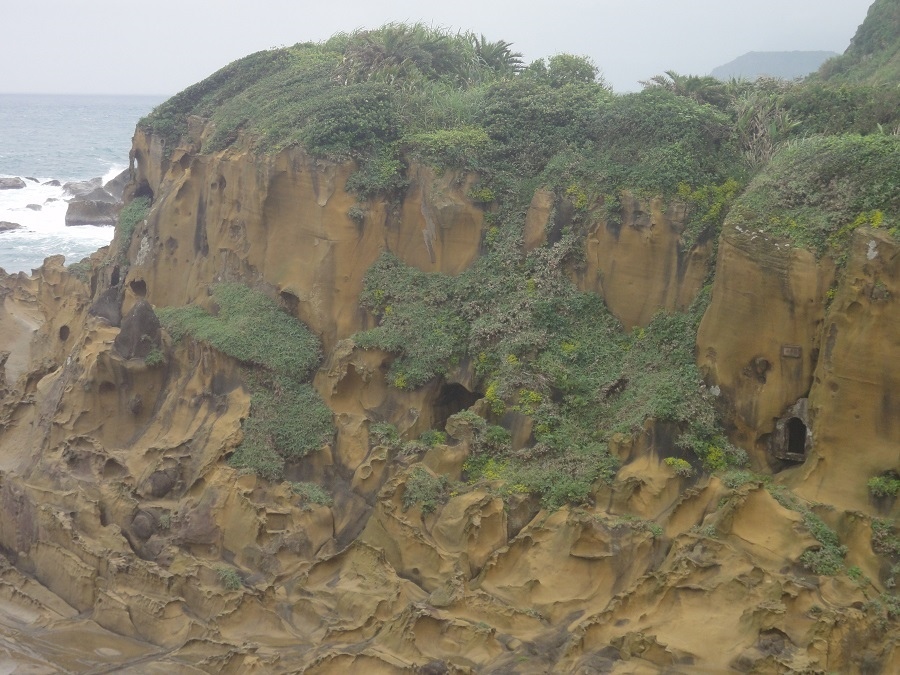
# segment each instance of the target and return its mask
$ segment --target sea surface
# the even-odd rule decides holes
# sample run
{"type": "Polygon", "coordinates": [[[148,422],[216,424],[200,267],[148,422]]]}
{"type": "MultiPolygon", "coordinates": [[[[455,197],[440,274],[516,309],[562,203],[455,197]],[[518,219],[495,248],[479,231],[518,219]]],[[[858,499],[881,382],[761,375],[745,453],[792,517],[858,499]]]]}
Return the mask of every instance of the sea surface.
{"type": "Polygon", "coordinates": [[[63,183],[102,177],[105,183],[126,168],[136,123],[167,97],[160,96],[34,95],[18,94],[0,94],[0,176],[25,178],[26,188],[14,190],[0,190],[0,220],[21,224],[21,229],[0,233],[0,267],[7,272],[28,272],[40,266],[46,256],[64,254],[67,265],[76,262],[109,243],[113,234],[113,228],[89,226],[67,227],[63,224],[69,196],[60,188],[43,184],[53,180],[63,183]]]}

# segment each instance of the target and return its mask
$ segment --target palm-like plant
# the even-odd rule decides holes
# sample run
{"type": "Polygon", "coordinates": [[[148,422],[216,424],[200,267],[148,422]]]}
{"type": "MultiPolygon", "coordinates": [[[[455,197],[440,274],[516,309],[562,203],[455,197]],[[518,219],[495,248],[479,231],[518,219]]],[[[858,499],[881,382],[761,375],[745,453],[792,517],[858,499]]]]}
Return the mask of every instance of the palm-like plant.
{"type": "Polygon", "coordinates": [[[470,34],[470,38],[474,52],[473,61],[477,70],[485,69],[499,75],[514,75],[523,68],[522,53],[511,51],[512,44],[503,40],[492,42],[488,41],[483,34],[479,35],[470,34]]]}
{"type": "Polygon", "coordinates": [[[662,75],[658,75],[640,83],[646,88],[661,88],[680,96],[688,97],[700,103],[707,103],[723,109],[727,107],[730,102],[726,84],[711,76],[682,75],[673,70],[669,70],[662,75]]]}
{"type": "Polygon", "coordinates": [[[351,34],[343,47],[343,58],[337,72],[338,78],[344,83],[370,81],[374,80],[395,83],[405,80],[464,80],[467,75],[468,65],[471,60],[471,47],[466,40],[451,35],[443,31],[420,24],[409,25],[396,23],[386,25],[376,30],[362,30],[351,34]]]}

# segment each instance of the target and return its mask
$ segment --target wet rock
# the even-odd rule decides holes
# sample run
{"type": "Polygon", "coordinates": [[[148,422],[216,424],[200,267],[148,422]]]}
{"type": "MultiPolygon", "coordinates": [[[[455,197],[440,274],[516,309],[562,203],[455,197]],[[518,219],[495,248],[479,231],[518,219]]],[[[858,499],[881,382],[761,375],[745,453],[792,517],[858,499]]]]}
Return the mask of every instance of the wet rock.
{"type": "Polygon", "coordinates": [[[43,183],[42,185],[46,186],[57,187],[61,186],[61,185],[60,181],[56,179],[52,179],[43,183]]]}
{"type": "Polygon", "coordinates": [[[25,188],[26,184],[21,178],[17,177],[0,177],[0,190],[19,189],[25,188]]]}
{"type": "Polygon", "coordinates": [[[115,338],[114,344],[116,351],[125,359],[146,357],[154,349],[158,349],[161,344],[161,329],[159,321],[149,302],[141,299],[135,305],[122,322],[120,334],[115,338]]]}
{"type": "Polygon", "coordinates": [[[66,182],[63,186],[64,191],[73,196],[84,196],[96,189],[102,187],[102,179],[98,177],[85,181],[72,181],[66,182]]]}
{"type": "Polygon", "coordinates": [[[108,225],[115,226],[121,206],[114,197],[99,187],[90,193],[86,198],[71,201],[68,206],[64,222],[68,226],[95,225],[104,226],[108,225]]]}
{"type": "Polygon", "coordinates": [[[93,304],[89,310],[89,314],[105,319],[112,326],[119,326],[122,320],[121,313],[121,308],[123,297],[123,289],[115,286],[102,292],[98,298],[93,304]]]}
{"type": "Polygon", "coordinates": [[[124,190],[126,186],[130,181],[130,171],[127,168],[115,177],[103,185],[103,189],[117,201],[121,202],[123,197],[124,190]]]}
{"type": "Polygon", "coordinates": [[[40,211],[42,210],[42,206],[38,204],[27,204],[26,208],[33,211],[40,211]]]}
{"type": "Polygon", "coordinates": [[[4,232],[18,229],[22,226],[19,224],[7,221],[0,221],[0,232],[4,232]]]}

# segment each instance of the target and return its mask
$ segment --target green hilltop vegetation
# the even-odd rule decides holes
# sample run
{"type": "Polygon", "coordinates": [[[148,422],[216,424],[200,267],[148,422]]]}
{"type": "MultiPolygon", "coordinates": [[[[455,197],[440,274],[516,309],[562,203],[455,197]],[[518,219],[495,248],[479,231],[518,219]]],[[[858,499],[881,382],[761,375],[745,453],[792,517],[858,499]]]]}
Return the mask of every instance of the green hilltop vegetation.
{"type": "Polygon", "coordinates": [[[900,77],[900,0],[875,0],[869,9],[866,17],[845,53],[824,63],[818,74],[819,78],[835,82],[863,82],[869,84],[880,84],[888,87],[897,88],[900,77]]]}
{"type": "MultiPolygon", "coordinates": [[[[646,327],[626,332],[597,296],[578,291],[567,272],[581,263],[585,235],[601,221],[613,228],[621,223],[620,195],[659,196],[688,205],[689,221],[681,245],[716,239],[724,222],[751,223],[818,253],[839,257],[854,227],[871,224],[895,233],[900,213],[900,135],[900,84],[882,55],[894,48],[899,35],[868,31],[873,15],[896,10],[897,0],[878,0],[848,53],[872,48],[867,63],[883,63],[892,86],[880,85],[882,75],[819,77],[803,83],[771,80],[721,82],[711,77],[668,73],[651,78],[640,93],[614,94],[591,59],[566,53],[526,64],[508,42],[417,25],[397,24],[254,54],[235,62],[159,106],[140,126],[160,136],[170,151],[186,131],[189,114],[207,118],[215,127],[201,151],[213,154],[239,142],[267,154],[298,145],[314,156],[357,161],[358,169],[348,183],[364,216],[369,199],[399,199],[406,187],[409,162],[476,172],[480,180],[470,197],[485,208],[486,227],[480,259],[458,277],[422,273],[385,253],[368,272],[361,304],[377,318],[377,326],[354,337],[359,347],[384,349],[398,355],[387,377],[397,389],[415,388],[471,363],[495,424],[509,411],[533,418],[533,444],[515,454],[497,432],[468,463],[470,477],[505,478],[508,485],[540,495],[548,507],[586,499],[592,482],[616,475],[607,446],[615,433],[637,433],[649,419],[670,425],[676,454],[696,470],[722,471],[741,467],[747,456],[727,442],[718,414],[695,366],[695,335],[710,293],[707,286],[686,313],[660,314],[646,327]],[[552,190],[557,206],[546,245],[525,254],[521,244],[525,212],[536,188],[552,190]]],[[[329,434],[318,412],[302,439],[270,430],[286,418],[277,395],[296,402],[308,374],[285,385],[280,364],[264,364],[229,341],[228,318],[185,308],[162,313],[167,326],[219,345],[268,374],[255,391],[249,430],[262,423],[264,431],[247,439],[232,461],[277,477],[285,457],[306,451],[329,434]]],[[[295,338],[276,321],[261,337],[268,346],[295,338]]],[[[224,303],[232,288],[218,290],[224,303]]]]}

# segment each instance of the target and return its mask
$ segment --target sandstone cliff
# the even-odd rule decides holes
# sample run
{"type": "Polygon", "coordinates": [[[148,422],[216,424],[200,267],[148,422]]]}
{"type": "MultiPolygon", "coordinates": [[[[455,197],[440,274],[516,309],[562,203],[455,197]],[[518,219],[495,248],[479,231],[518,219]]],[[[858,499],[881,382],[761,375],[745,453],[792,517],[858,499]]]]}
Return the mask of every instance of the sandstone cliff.
{"type": "MultiPolygon", "coordinates": [[[[496,195],[473,168],[447,168],[426,155],[432,137],[410,141],[400,187],[364,193],[352,186],[373,156],[322,159],[294,143],[263,153],[249,131],[222,138],[224,121],[189,117],[178,140],[145,124],[135,133],[126,206],[113,243],[74,270],[51,257],[36,274],[0,277],[0,644],[6,661],[27,672],[551,672],[895,672],[900,666],[894,588],[900,545],[894,526],[899,437],[898,240],[871,211],[840,232],[847,246],[823,254],[758,217],[753,228],[736,214],[696,232],[698,197],[596,189],[578,172],[534,174],[512,188],[495,174],[496,195]],[[323,347],[309,379],[333,418],[329,440],[254,472],[232,466],[250,439],[271,450],[289,430],[266,426],[266,407],[306,375],[268,367],[266,351],[288,362],[300,345],[269,342],[249,357],[221,327],[232,310],[218,294],[231,283],[249,289],[293,329],[306,325],[323,347]],[[873,477],[887,482],[881,497],[868,487],[873,477]]],[[[461,133],[463,148],[485,142],[470,129],[461,133]]],[[[241,335],[263,331],[262,323],[237,323],[241,335]]],[[[697,107],[705,129],[720,117],[697,107]]],[[[584,93],[570,81],[562,101],[584,93]]]]}

